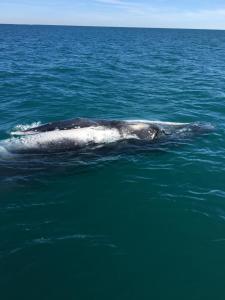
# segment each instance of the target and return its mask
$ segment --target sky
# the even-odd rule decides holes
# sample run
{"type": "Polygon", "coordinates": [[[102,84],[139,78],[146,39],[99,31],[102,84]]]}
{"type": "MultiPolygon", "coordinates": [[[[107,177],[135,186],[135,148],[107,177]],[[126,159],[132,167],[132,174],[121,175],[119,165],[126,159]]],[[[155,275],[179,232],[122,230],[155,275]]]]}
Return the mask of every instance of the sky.
{"type": "Polygon", "coordinates": [[[98,26],[113,26],[136,27],[177,28],[190,28],[213,29],[225,29],[225,0],[139,0],[45,0],[0,0],[0,24],[42,24],[65,25],[98,26]]]}

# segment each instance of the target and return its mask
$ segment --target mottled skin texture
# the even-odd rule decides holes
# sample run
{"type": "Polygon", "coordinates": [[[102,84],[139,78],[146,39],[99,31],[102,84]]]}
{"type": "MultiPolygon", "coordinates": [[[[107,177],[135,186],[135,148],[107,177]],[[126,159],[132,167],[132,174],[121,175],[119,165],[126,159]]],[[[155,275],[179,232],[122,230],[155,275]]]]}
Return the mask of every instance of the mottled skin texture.
{"type": "Polygon", "coordinates": [[[121,134],[126,131],[132,134],[136,134],[140,139],[144,139],[151,140],[157,137],[159,133],[160,129],[156,125],[140,123],[143,126],[136,125],[139,123],[127,123],[126,121],[116,120],[95,120],[83,118],[76,118],[74,119],[66,120],[62,121],[58,121],[49,123],[30,129],[24,131],[24,134],[33,133],[47,132],[57,130],[66,130],[79,128],[92,127],[96,127],[103,126],[107,128],[115,128],[119,130],[121,134]]]}
{"type": "Polygon", "coordinates": [[[81,118],[69,119],[71,120],[58,121],[49,123],[16,133],[22,137],[17,140],[12,140],[11,145],[16,144],[11,151],[18,152],[27,151],[64,151],[70,149],[80,149],[86,147],[104,146],[111,144],[119,143],[125,141],[130,144],[135,143],[145,143],[149,144],[182,138],[189,138],[193,136],[212,131],[213,127],[209,124],[195,123],[180,123],[140,120],[135,120],[131,121],[125,120],[102,120],[81,118]]]}
{"type": "Polygon", "coordinates": [[[30,129],[24,131],[24,133],[29,132],[46,132],[56,130],[66,130],[70,129],[81,128],[91,126],[96,126],[98,125],[96,121],[91,120],[83,118],[77,118],[73,119],[60,121],[51,122],[34,128],[30,129]]]}

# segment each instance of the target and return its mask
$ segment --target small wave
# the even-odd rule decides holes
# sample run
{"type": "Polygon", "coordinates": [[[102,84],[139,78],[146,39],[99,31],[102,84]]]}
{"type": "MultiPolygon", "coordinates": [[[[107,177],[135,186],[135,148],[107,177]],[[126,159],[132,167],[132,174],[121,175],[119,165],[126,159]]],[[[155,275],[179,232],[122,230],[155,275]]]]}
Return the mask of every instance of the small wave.
{"type": "Polygon", "coordinates": [[[28,241],[27,241],[23,244],[13,249],[8,252],[8,255],[13,255],[28,248],[41,245],[53,244],[66,241],[67,240],[71,240],[84,241],[89,242],[92,247],[100,247],[102,246],[112,248],[117,248],[117,245],[113,244],[106,235],[95,235],[78,233],[78,234],[65,235],[61,236],[51,237],[52,236],[46,237],[42,237],[44,236],[28,241]]]}

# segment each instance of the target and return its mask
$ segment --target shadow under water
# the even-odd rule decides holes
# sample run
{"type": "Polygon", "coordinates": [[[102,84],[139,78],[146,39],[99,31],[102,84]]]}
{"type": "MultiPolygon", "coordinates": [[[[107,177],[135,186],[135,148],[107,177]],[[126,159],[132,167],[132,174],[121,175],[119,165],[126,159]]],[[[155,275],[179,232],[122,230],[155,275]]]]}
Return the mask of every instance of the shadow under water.
{"type": "Polygon", "coordinates": [[[171,153],[180,148],[191,146],[193,142],[193,137],[187,137],[182,139],[172,139],[158,141],[150,143],[139,140],[126,140],[105,145],[101,147],[86,147],[81,149],[62,152],[36,153],[24,153],[24,154],[8,153],[2,152],[0,158],[0,184],[3,183],[15,181],[28,181],[35,177],[67,174],[77,174],[89,171],[101,167],[119,160],[137,160],[141,158],[151,156],[151,160],[155,156],[171,153]]]}

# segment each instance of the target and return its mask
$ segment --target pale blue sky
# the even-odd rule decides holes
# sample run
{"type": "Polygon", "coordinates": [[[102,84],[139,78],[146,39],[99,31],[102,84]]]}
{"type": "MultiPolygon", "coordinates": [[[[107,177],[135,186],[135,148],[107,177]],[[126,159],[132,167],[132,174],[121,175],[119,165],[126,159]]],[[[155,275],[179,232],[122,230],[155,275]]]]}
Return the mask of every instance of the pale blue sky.
{"type": "Polygon", "coordinates": [[[35,24],[52,24],[75,25],[119,26],[152,27],[198,28],[221,29],[225,29],[225,0],[149,0],[84,0],[80,1],[76,0],[0,0],[0,23],[35,24]]]}

